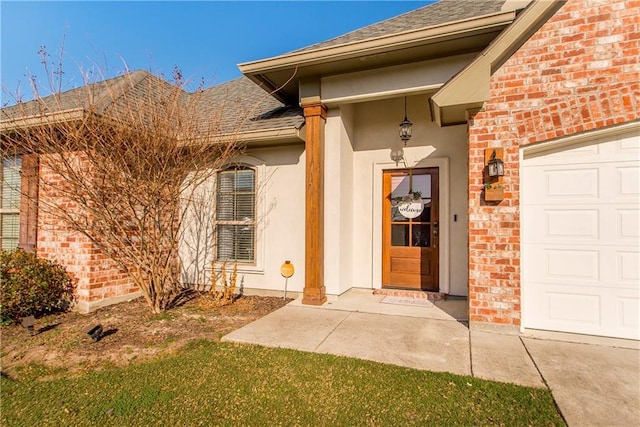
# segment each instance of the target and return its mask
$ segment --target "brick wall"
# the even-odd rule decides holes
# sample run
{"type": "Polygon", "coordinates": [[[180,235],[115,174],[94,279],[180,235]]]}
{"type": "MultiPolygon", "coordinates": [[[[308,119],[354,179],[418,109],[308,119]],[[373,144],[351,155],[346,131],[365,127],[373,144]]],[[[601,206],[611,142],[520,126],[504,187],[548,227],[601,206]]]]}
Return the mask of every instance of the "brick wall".
{"type": "Polygon", "coordinates": [[[40,167],[40,182],[37,245],[37,255],[41,257],[59,262],[77,281],[76,293],[79,311],[86,311],[104,304],[118,297],[122,297],[136,293],[138,289],[132,283],[128,275],[118,268],[110,259],[100,252],[87,237],[68,228],[48,206],[56,206],[72,211],[78,208],[74,203],[60,194],[56,189],[64,185],[63,179],[46,166],[47,158],[43,155],[40,167]]]}
{"type": "Polygon", "coordinates": [[[520,272],[519,147],[525,145],[640,119],[640,0],[570,0],[546,23],[490,78],[490,98],[469,123],[469,281],[470,321],[520,326],[520,272]],[[505,199],[500,203],[484,202],[483,197],[483,182],[484,152],[487,147],[503,147],[505,151],[505,199]]]}

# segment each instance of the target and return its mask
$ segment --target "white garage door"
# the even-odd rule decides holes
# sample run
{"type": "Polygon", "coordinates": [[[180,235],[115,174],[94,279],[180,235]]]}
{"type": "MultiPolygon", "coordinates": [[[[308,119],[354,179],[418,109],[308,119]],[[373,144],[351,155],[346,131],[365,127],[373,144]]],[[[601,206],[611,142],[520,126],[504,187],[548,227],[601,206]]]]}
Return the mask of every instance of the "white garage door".
{"type": "Polygon", "coordinates": [[[633,131],[599,138],[534,154],[525,150],[522,168],[522,281],[523,327],[530,328],[623,338],[640,339],[640,130],[636,126],[633,131]]]}

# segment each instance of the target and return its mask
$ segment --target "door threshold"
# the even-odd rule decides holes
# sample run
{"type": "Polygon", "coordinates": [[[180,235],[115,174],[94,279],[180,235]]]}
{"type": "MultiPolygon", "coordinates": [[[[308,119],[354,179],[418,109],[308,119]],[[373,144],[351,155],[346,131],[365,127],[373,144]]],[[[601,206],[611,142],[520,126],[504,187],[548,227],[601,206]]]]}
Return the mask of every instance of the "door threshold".
{"type": "Polygon", "coordinates": [[[416,290],[390,289],[387,288],[383,289],[373,289],[373,295],[393,296],[406,298],[427,299],[431,301],[441,301],[446,299],[446,294],[439,292],[416,290]]]}

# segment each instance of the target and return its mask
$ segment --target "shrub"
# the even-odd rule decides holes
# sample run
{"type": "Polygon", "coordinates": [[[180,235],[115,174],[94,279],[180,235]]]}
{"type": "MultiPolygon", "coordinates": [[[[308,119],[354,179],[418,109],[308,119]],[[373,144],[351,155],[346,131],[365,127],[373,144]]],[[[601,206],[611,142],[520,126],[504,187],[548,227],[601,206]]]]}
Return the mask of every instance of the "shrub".
{"type": "Polygon", "coordinates": [[[236,293],[237,285],[237,263],[234,263],[232,272],[228,278],[227,266],[226,262],[221,265],[219,274],[216,270],[215,263],[212,263],[212,271],[211,288],[208,296],[214,301],[216,305],[221,306],[227,305],[232,303],[242,295],[242,285],[239,293],[236,293]]]}
{"type": "Polygon", "coordinates": [[[63,267],[51,261],[38,258],[32,253],[19,249],[14,251],[0,250],[0,319],[2,323],[19,321],[23,317],[31,315],[37,316],[58,311],[64,311],[69,308],[74,299],[74,291],[75,285],[72,279],[63,267]]]}

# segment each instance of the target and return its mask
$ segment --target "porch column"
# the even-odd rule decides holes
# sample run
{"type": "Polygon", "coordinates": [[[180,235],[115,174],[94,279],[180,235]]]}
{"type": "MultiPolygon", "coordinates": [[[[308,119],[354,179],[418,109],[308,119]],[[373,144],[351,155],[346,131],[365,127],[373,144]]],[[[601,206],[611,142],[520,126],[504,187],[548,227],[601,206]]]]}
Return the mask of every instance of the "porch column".
{"type": "Polygon", "coordinates": [[[325,128],[327,108],[319,101],[302,105],[306,122],[306,185],[305,208],[305,284],[302,303],[310,305],[322,305],[326,300],[324,280],[324,202],[324,150],[325,128]]]}

